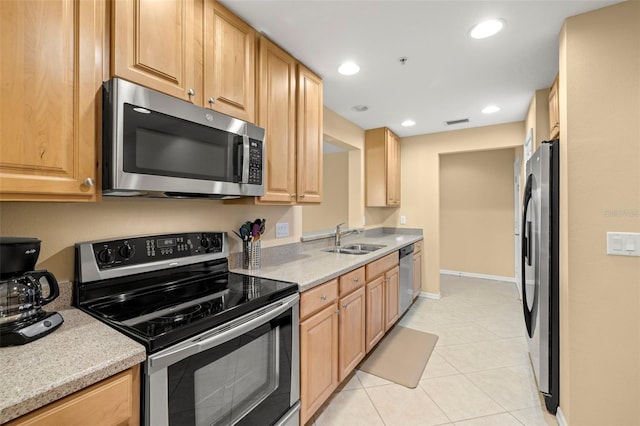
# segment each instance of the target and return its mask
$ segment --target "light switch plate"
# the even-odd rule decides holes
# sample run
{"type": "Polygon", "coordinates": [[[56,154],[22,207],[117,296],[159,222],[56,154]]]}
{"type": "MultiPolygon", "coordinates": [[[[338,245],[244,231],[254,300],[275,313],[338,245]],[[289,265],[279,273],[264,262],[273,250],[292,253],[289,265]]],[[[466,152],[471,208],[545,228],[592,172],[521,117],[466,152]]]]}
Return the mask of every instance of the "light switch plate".
{"type": "Polygon", "coordinates": [[[401,225],[405,225],[407,221],[406,216],[402,215],[400,217],[400,223],[401,225]]]}
{"type": "Polygon", "coordinates": [[[640,256],[640,233],[616,232],[607,232],[607,255],[630,256],[640,256]]]}
{"type": "Polygon", "coordinates": [[[276,238],[281,238],[290,236],[289,235],[289,223],[277,223],[276,226],[276,238]]]}

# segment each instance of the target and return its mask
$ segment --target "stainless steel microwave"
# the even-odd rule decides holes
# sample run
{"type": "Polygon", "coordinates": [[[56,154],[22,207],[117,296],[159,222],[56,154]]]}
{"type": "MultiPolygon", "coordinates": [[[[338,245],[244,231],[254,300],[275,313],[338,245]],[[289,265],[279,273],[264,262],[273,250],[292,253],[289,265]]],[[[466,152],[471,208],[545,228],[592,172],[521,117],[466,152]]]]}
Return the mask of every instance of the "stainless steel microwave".
{"type": "Polygon", "coordinates": [[[103,84],[103,165],[102,184],[103,194],[107,196],[136,196],[213,198],[218,199],[264,195],[265,130],[252,124],[190,103],[118,78],[113,78],[103,84]]]}

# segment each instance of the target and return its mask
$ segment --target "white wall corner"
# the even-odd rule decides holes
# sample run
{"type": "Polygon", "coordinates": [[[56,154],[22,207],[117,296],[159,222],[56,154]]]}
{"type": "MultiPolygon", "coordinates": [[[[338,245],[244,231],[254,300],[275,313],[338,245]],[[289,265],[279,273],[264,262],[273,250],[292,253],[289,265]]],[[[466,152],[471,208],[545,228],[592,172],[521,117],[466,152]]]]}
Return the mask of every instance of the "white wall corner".
{"type": "Polygon", "coordinates": [[[559,426],[569,426],[567,421],[560,407],[558,407],[556,414],[556,418],[559,426]]]}
{"type": "Polygon", "coordinates": [[[433,293],[425,292],[421,292],[418,297],[425,298],[439,300],[441,299],[441,294],[439,293],[433,293]]]}

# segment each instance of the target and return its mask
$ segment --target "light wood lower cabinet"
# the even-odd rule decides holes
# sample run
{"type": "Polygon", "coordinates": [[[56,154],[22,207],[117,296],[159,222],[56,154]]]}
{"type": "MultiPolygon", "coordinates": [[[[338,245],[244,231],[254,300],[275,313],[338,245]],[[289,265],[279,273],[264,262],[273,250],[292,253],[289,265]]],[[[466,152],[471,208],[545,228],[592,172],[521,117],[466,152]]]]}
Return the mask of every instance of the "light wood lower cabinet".
{"type": "Polygon", "coordinates": [[[414,259],[413,257],[414,264],[413,275],[413,298],[418,297],[422,290],[422,252],[418,253],[414,253],[414,259]]]}
{"type": "Polygon", "coordinates": [[[397,266],[385,273],[385,332],[389,330],[399,319],[399,267],[397,266]]]}
{"type": "Polygon", "coordinates": [[[385,276],[380,276],[366,284],[366,336],[366,351],[367,353],[381,340],[385,333],[385,301],[385,276]]]}
{"type": "Polygon", "coordinates": [[[399,259],[398,252],[395,252],[366,265],[367,294],[366,307],[366,351],[368,352],[381,340],[384,335],[397,321],[399,317],[399,269],[398,265],[399,259]]]}
{"type": "Polygon", "coordinates": [[[366,353],[365,340],[365,289],[362,285],[360,288],[347,296],[340,299],[339,305],[340,309],[339,322],[339,382],[343,381],[360,362],[364,357],[366,353]]]}
{"type": "Polygon", "coordinates": [[[138,365],[48,405],[8,423],[6,426],[50,426],[54,425],[77,426],[91,425],[96,426],[138,426],[140,419],[140,370],[138,365]]]}
{"type": "Polygon", "coordinates": [[[334,301],[319,312],[300,323],[300,343],[301,369],[300,373],[301,395],[301,424],[304,425],[337,387],[338,381],[338,305],[334,301]]]}

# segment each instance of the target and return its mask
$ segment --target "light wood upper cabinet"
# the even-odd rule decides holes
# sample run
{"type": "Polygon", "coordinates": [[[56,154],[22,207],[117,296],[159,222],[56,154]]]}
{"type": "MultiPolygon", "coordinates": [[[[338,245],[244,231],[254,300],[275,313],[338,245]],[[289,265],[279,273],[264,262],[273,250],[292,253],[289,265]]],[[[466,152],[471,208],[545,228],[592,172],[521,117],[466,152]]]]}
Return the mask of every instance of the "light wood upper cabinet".
{"type": "Polygon", "coordinates": [[[16,1],[2,0],[0,4],[0,94],[0,200],[61,201],[95,201],[97,186],[96,141],[100,136],[100,122],[102,71],[101,53],[103,49],[106,6],[102,1],[51,0],[47,1],[16,1]]]}
{"type": "Polygon", "coordinates": [[[301,64],[298,64],[297,94],[297,192],[297,203],[320,203],[322,199],[322,177],[323,163],[322,159],[323,153],[322,146],[323,124],[323,88],[322,79],[301,64]]]}
{"type": "Polygon", "coordinates": [[[190,91],[195,94],[197,89],[193,68],[195,64],[194,48],[195,42],[194,0],[119,0],[111,2],[112,9],[111,32],[111,74],[179,98],[193,101],[190,91]]]}
{"type": "Polygon", "coordinates": [[[399,207],[401,198],[401,163],[400,138],[387,128],[378,128],[365,131],[365,159],[366,205],[370,207],[382,207],[386,206],[399,207]]]}
{"type": "Polygon", "coordinates": [[[266,148],[265,195],[259,198],[259,202],[295,203],[296,181],[296,71],[297,60],[263,36],[259,43],[258,125],[267,129],[266,136],[266,148]]]}
{"type": "Polygon", "coordinates": [[[560,130],[559,115],[559,109],[558,86],[558,76],[557,74],[549,91],[549,117],[550,135],[550,139],[554,139],[559,137],[560,130]]]}
{"type": "Polygon", "coordinates": [[[204,41],[204,105],[225,114],[250,122],[255,122],[255,57],[256,35],[255,30],[227,9],[214,0],[205,0],[204,41]]]}
{"type": "Polygon", "coordinates": [[[139,365],[129,369],[59,400],[10,422],[5,426],[40,426],[63,425],[126,426],[138,426],[140,421],[140,372],[139,365]]]}

